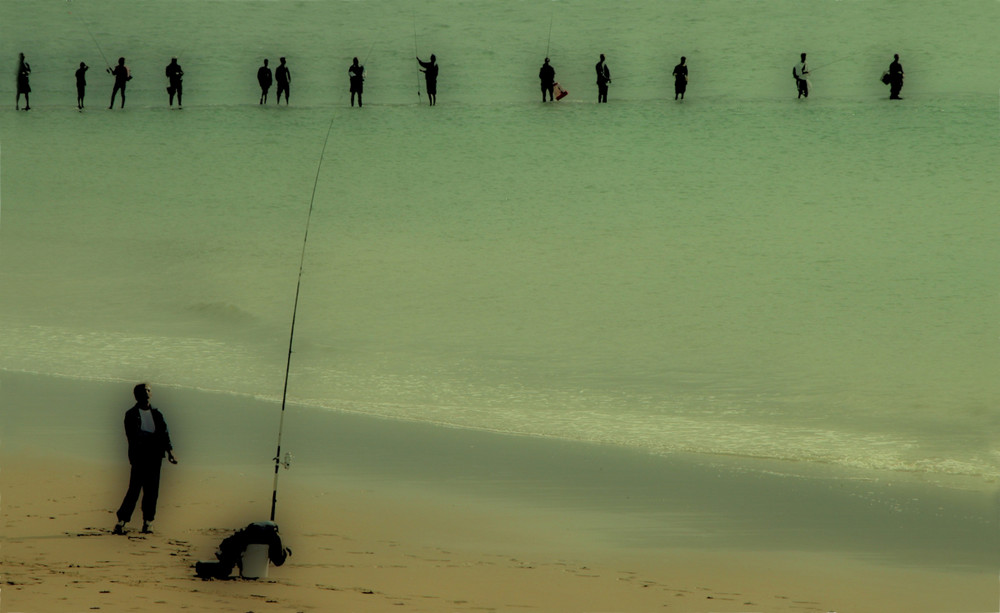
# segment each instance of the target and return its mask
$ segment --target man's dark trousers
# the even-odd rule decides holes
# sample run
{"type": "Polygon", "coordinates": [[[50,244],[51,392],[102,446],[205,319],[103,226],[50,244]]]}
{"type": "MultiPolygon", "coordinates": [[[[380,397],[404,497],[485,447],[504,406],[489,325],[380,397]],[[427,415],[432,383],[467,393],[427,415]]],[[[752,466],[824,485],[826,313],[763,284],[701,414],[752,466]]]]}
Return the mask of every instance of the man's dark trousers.
{"type": "Polygon", "coordinates": [[[162,457],[145,457],[136,459],[131,466],[129,485],[124,499],[117,513],[118,521],[129,522],[141,492],[143,493],[142,506],[143,519],[147,522],[152,522],[155,516],[162,461],[162,457]]]}

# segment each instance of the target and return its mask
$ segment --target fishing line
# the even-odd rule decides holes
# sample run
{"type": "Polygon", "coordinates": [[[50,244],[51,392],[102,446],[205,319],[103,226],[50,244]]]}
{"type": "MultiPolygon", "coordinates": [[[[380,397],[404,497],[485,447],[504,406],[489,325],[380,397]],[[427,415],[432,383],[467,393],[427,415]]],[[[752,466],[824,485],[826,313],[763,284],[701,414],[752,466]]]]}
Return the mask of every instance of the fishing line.
{"type": "MultiPolygon", "coordinates": [[[[331,118],[317,167],[307,218],[300,259],[300,263],[293,307],[289,344],[283,388],[276,454],[274,458],[274,477],[270,520],[274,522],[275,516],[279,468],[283,463],[281,459],[281,444],[291,361],[298,303],[310,224],[313,211],[318,182],[333,124],[335,118],[331,118]]],[[[287,459],[284,464],[287,469],[289,463],[287,459]]]]}
{"type": "Polygon", "coordinates": [[[846,60],[855,58],[866,54],[860,53],[855,54],[851,54],[821,65],[815,68],[810,68],[810,73],[819,70],[823,69],[829,66],[846,60]]]}
{"type": "Polygon", "coordinates": [[[362,63],[362,65],[367,64],[367,62],[373,50],[376,43],[376,41],[373,41],[362,63]]]}
{"type": "MultiPolygon", "coordinates": [[[[108,70],[110,70],[110,64],[107,59],[96,38],[86,22],[80,15],[76,15],[77,18],[87,31],[98,50],[101,56],[105,63],[108,70]]],[[[70,9],[69,14],[74,14],[70,9]]]]}

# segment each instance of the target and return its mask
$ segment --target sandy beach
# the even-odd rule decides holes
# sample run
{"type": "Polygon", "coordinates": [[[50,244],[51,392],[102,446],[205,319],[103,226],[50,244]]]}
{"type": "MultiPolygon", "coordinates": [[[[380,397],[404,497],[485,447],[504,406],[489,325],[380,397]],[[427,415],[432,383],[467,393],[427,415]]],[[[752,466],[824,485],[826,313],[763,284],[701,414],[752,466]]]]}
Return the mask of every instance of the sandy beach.
{"type": "MultiPolygon", "coordinates": [[[[134,520],[126,537],[110,534],[127,476],[125,458],[87,456],[87,447],[108,444],[91,423],[97,404],[123,387],[6,373],[4,379],[4,450],[2,455],[3,557],[2,611],[382,611],[838,611],[990,611],[995,603],[995,576],[983,568],[950,569],[909,567],[841,552],[679,546],[620,546],[599,534],[594,510],[525,505],[502,497],[442,495],[431,474],[408,484],[343,467],[320,467],[306,459],[281,474],[277,522],[293,556],[263,580],[201,581],[192,568],[197,559],[211,559],[220,540],[248,523],[267,518],[272,484],[266,460],[251,466],[214,428],[203,436],[221,441],[208,463],[203,442],[186,429],[179,400],[218,405],[218,397],[160,387],[163,410],[176,421],[175,448],[181,464],[165,467],[155,534],[141,535],[134,520]],[[70,406],[75,393],[77,411],[62,412],[64,429],[52,428],[47,439],[6,410],[35,400],[34,418],[52,424],[53,406],[70,406]]],[[[318,429],[322,416],[296,415],[292,421],[306,421],[308,429],[318,429]]],[[[369,420],[372,436],[392,424],[386,420],[369,420]]],[[[485,477],[463,489],[498,488],[485,477]]],[[[546,495],[563,500],[573,499],[569,489],[546,495]]],[[[244,431],[228,432],[226,439],[247,440],[244,431]]],[[[240,422],[253,426],[263,420],[254,418],[240,422]]]]}
{"type": "Polygon", "coordinates": [[[4,459],[4,568],[3,611],[326,611],[471,611],[475,610],[598,611],[976,611],[986,604],[971,595],[982,589],[982,577],[884,569],[806,554],[672,551],[662,558],[562,555],[555,543],[528,520],[437,505],[412,499],[387,499],[385,493],[360,490],[320,493],[298,490],[285,502],[301,510],[282,530],[286,545],[293,546],[294,556],[262,580],[201,581],[191,567],[197,559],[211,559],[216,544],[240,525],[231,509],[267,503],[235,475],[194,473],[180,468],[164,485],[170,489],[154,534],[111,535],[114,502],[118,495],[117,468],[101,465],[61,460],[24,456],[4,459]]]}

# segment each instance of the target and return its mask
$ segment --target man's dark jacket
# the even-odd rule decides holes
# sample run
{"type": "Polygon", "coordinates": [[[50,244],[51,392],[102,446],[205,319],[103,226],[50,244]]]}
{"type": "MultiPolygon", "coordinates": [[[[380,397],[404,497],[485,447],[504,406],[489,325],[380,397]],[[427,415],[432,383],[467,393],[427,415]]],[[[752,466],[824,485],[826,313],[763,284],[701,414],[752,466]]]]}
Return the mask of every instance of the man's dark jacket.
{"type": "Polygon", "coordinates": [[[149,433],[141,430],[140,406],[136,405],[126,411],[124,418],[124,426],[128,444],[128,456],[130,464],[134,464],[138,461],[162,459],[167,451],[172,450],[169,434],[165,420],[161,412],[154,407],[150,408],[156,429],[156,433],[149,433]]]}

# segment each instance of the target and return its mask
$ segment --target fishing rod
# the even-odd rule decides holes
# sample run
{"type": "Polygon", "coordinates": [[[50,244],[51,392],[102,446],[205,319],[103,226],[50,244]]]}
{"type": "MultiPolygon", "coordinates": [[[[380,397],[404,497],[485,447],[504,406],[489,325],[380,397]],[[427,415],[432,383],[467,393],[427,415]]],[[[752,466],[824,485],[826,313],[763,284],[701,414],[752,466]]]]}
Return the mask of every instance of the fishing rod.
{"type": "Polygon", "coordinates": [[[375,46],[377,41],[373,41],[362,63],[362,65],[367,64],[367,62],[375,46]]]}
{"type": "MultiPolygon", "coordinates": [[[[108,61],[96,38],[84,19],[79,15],[77,13],[76,17],[85,28],[93,41],[106,65],[106,67],[109,71],[111,68],[110,64],[108,61]]],[[[74,14],[70,9],[69,14],[74,14]]]]}
{"type": "Polygon", "coordinates": [[[545,57],[548,58],[549,54],[551,39],[552,30],[554,19],[554,14],[550,18],[550,24],[548,32],[548,36],[545,57]]]}
{"type": "Polygon", "coordinates": [[[275,461],[272,500],[269,520],[274,521],[276,508],[279,467],[283,465],[288,468],[289,463],[287,459],[282,463],[281,456],[281,443],[286,405],[291,359],[293,351],[293,344],[297,310],[299,299],[306,247],[320,173],[324,159],[325,153],[332,129],[334,118],[331,118],[317,167],[307,219],[300,258],[300,263],[293,307],[289,344],[283,388],[276,454],[272,461],[275,461]]]}
{"type": "MultiPolygon", "coordinates": [[[[415,56],[419,63],[419,53],[417,47],[417,34],[415,16],[415,12],[411,12],[412,17],[413,29],[414,50],[415,56]]],[[[419,104],[421,100],[420,76],[418,70],[418,74],[416,76],[418,86],[417,88],[418,100],[419,104]]]]}
{"type": "MultiPolygon", "coordinates": [[[[366,77],[366,70],[364,70],[364,66],[366,65],[374,47],[377,41],[373,41],[368,51],[361,62],[362,73],[361,77],[363,81],[366,77]]],[[[352,74],[350,69],[349,69],[347,73],[352,74]]],[[[353,105],[353,92],[352,94],[352,107],[353,105]]]]}

